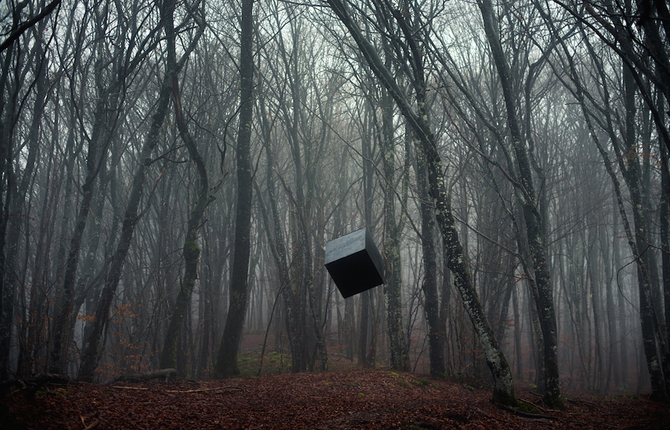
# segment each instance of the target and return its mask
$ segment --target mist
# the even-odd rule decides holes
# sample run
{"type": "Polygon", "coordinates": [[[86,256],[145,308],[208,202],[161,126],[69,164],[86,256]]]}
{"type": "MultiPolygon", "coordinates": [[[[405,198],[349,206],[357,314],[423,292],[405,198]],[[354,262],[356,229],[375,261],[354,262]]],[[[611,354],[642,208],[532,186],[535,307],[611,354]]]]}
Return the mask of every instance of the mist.
{"type": "Polygon", "coordinates": [[[495,401],[515,404],[515,384],[531,385],[549,407],[560,407],[566,393],[618,394],[644,393],[662,401],[670,396],[670,281],[669,196],[670,14],[666,2],[419,1],[409,2],[329,0],[313,3],[273,0],[54,1],[0,5],[0,380],[14,380],[48,372],[87,382],[105,382],[122,375],[174,369],[180,378],[200,380],[356,368],[389,368],[492,388],[495,401]],[[382,258],[384,284],[344,299],[325,267],[326,243],[365,227],[382,258]]]}

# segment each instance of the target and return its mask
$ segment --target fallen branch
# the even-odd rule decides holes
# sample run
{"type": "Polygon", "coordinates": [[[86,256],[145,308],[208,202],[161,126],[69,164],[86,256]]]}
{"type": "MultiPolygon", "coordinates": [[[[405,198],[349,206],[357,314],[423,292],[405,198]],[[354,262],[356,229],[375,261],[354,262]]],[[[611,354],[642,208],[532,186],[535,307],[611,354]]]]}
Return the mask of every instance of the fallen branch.
{"type": "Polygon", "coordinates": [[[166,390],[166,392],[173,393],[187,393],[208,392],[222,392],[241,391],[245,391],[241,388],[237,387],[219,387],[217,388],[206,388],[187,390],[166,390]]]}
{"type": "Polygon", "coordinates": [[[173,368],[167,368],[148,372],[136,374],[122,375],[112,380],[111,383],[114,383],[122,381],[125,382],[141,382],[164,377],[167,382],[171,375],[176,375],[177,371],[173,368]]]}
{"type": "Polygon", "coordinates": [[[121,386],[112,386],[112,388],[119,389],[138,390],[142,390],[144,391],[149,389],[145,387],[139,387],[121,386]]]}
{"type": "Polygon", "coordinates": [[[31,395],[33,395],[38,391],[49,386],[55,386],[66,385],[70,383],[70,379],[56,374],[41,374],[30,378],[7,381],[0,384],[0,394],[11,393],[23,390],[28,390],[31,395]]]}

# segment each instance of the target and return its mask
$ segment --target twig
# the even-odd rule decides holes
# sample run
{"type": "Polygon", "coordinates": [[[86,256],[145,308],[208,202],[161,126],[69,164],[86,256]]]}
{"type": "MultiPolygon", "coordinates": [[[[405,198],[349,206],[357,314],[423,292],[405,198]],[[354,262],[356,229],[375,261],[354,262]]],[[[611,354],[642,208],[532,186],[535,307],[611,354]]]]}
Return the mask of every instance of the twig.
{"type": "Polygon", "coordinates": [[[91,430],[99,426],[99,422],[98,420],[94,420],[89,426],[85,427],[85,429],[83,430],[91,430]]]}
{"type": "Polygon", "coordinates": [[[85,418],[82,416],[80,416],[81,421],[84,426],[84,430],[91,430],[95,428],[99,425],[99,420],[95,419],[92,423],[87,426],[85,423],[85,418]]]}

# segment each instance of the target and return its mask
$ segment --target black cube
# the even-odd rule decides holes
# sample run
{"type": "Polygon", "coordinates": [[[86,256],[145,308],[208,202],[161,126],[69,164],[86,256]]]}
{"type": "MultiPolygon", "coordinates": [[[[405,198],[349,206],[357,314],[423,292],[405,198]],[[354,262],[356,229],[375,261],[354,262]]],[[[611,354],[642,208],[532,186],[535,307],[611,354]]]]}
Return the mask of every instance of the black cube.
{"type": "Polygon", "coordinates": [[[384,265],[383,260],[368,231],[364,228],[333,240],[326,243],[325,265],[333,280],[344,298],[349,297],[384,283],[383,272],[384,265]]]}

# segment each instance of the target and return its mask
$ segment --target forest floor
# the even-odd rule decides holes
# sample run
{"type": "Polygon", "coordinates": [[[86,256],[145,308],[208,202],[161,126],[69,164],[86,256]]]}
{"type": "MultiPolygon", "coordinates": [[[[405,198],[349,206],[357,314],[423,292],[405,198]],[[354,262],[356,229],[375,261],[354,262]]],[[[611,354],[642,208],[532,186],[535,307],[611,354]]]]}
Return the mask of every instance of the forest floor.
{"type": "MultiPolygon", "coordinates": [[[[520,416],[491,403],[491,390],[473,388],[459,383],[379,369],[373,370],[356,369],[335,371],[272,375],[229,380],[196,382],[85,384],[43,387],[38,391],[18,390],[0,397],[0,429],[321,429],[573,429],[661,429],[670,427],[670,407],[639,397],[624,396],[610,397],[568,397],[564,411],[537,409],[534,416],[520,416]]],[[[538,397],[528,389],[518,388],[518,398],[537,405],[538,397]]]]}
{"type": "Polygon", "coordinates": [[[670,429],[670,407],[650,401],[640,396],[617,396],[601,397],[581,395],[565,396],[565,410],[554,411],[543,408],[538,395],[528,386],[517,385],[517,396],[523,401],[537,407],[531,415],[522,416],[492,404],[492,389],[478,389],[456,381],[428,378],[416,367],[417,373],[394,372],[387,369],[360,369],[333,349],[329,357],[329,372],[290,373],[290,356],[274,351],[275,345],[269,342],[260,367],[260,359],[264,336],[246,334],[239,360],[242,378],[219,381],[178,381],[134,383],[122,382],[102,384],[73,383],[20,389],[0,393],[0,429],[68,429],[81,430],[104,429],[496,429],[670,429]]]}

